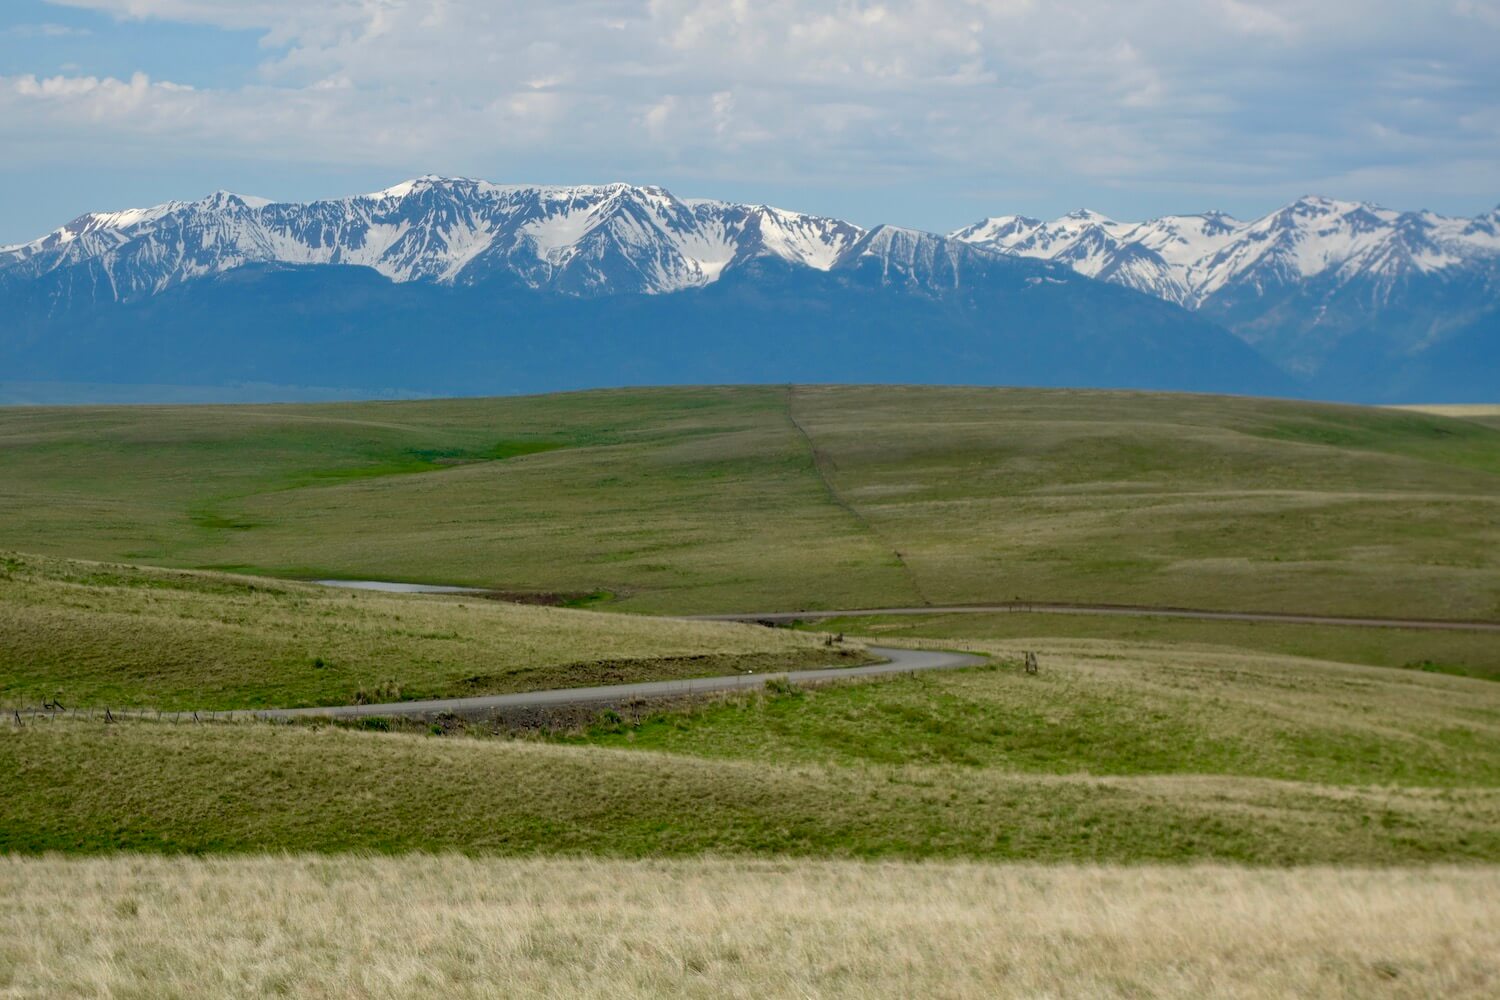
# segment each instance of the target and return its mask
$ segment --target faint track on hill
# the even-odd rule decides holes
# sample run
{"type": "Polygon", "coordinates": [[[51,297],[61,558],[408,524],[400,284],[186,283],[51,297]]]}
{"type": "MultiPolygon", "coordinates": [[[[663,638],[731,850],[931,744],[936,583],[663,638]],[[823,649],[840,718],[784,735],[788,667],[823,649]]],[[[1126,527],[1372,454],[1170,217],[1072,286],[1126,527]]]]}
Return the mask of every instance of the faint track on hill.
{"type": "Polygon", "coordinates": [[[816,610],[681,616],[684,620],[777,623],[845,618],[955,614],[1035,613],[1135,617],[1160,617],[1239,622],[1253,622],[1426,630],[1500,632],[1500,622],[1369,617],[1351,617],[1273,612],[1219,611],[1171,607],[1069,604],[1037,602],[1011,602],[1002,604],[905,607],[866,609],[816,610]]]}
{"type": "Polygon", "coordinates": [[[837,468],[837,463],[825,452],[818,447],[811,435],[796,415],[794,406],[796,387],[788,385],[786,393],[786,412],[789,422],[806,443],[816,473],[833,503],[842,509],[873,538],[891,552],[913,592],[924,605],[930,602],[904,556],[836,487],[832,474],[837,468]]]}

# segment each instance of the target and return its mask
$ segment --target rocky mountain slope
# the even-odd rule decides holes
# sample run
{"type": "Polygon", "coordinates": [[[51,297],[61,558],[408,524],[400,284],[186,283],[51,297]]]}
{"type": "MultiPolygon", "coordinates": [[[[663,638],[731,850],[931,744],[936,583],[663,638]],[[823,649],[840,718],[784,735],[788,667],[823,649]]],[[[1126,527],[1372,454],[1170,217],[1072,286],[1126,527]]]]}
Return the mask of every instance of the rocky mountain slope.
{"type": "Polygon", "coordinates": [[[1196,311],[1232,330],[1287,370],[1303,376],[1318,376],[1339,351],[1364,350],[1396,364],[1419,355],[1500,309],[1500,209],[1471,219],[1445,217],[1429,212],[1399,212],[1364,203],[1306,197],[1249,223],[1218,213],[1164,217],[1141,223],[1121,222],[1084,210],[1050,222],[1009,215],[986,219],[950,234],[956,239],[999,252],[1064,263],[1080,273],[1148,293],[1196,311]]]}
{"type": "Polygon", "coordinates": [[[661,188],[618,184],[572,187],[501,186],[473,180],[423,177],[368,195],[302,204],[279,204],[222,192],[196,202],[175,202],[149,209],[85,215],[37,241],[0,251],[0,270],[13,276],[38,278],[72,269],[83,270],[96,297],[130,302],[191,279],[251,264],[324,264],[368,266],[394,282],[426,281],[467,286],[502,276],[532,288],[577,295],[670,292],[709,284],[727,268],[762,255],[825,271],[862,233],[849,223],[761,206],[679,200],[661,188]]]}

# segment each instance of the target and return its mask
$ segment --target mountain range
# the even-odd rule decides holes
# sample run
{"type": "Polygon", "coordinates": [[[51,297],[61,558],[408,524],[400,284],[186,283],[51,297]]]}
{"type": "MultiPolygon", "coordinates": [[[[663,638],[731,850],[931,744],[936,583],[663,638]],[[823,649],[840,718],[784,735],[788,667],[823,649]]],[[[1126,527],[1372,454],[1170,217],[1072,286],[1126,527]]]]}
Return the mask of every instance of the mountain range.
{"type": "Polygon", "coordinates": [[[1162,388],[1380,400],[1491,398],[1500,354],[1500,211],[1466,220],[1309,198],[1248,224],[1214,213],[1131,224],[1082,211],[1049,223],[1017,216],[993,217],[945,236],[891,226],[865,228],[840,220],[762,206],[677,198],[663,188],[622,184],[566,187],[518,186],[428,176],[363,196],[292,205],[221,192],[197,201],[82,216],[38,240],[0,250],[0,381],[200,385],[332,386],[355,392],[515,392],[620,384],[722,381],[915,381],[1162,388]]]}
{"type": "Polygon", "coordinates": [[[1083,210],[1048,223],[1015,215],[989,218],[951,234],[955,238],[1004,253],[1063,262],[1080,273],[1139,290],[1191,309],[1231,330],[1289,372],[1312,380],[1348,362],[1349,353],[1361,353],[1393,371],[1476,325],[1494,337],[1500,300],[1500,208],[1470,220],[1423,212],[1398,212],[1363,203],[1306,197],[1261,218],[1246,223],[1221,213],[1163,217],[1143,223],[1120,222],[1083,210]]]}

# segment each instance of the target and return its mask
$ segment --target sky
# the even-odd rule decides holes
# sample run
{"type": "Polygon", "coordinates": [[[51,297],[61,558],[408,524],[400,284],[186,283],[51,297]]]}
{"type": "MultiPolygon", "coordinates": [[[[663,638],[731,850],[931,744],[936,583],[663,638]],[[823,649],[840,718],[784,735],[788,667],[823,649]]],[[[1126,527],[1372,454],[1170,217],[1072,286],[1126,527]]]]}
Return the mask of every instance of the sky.
{"type": "Polygon", "coordinates": [[[888,222],[942,232],[996,213],[1052,217],[1085,206],[1123,220],[1218,208],[1251,219],[1305,193],[1369,200],[1394,208],[1474,215],[1500,203],[1500,0],[913,0],[909,3],[822,0],[5,0],[0,6],[0,245],[36,237],[83,213],[193,198],[221,189],[288,201],[373,191],[430,172],[510,183],[660,183],[679,195],[767,203],[871,224],[888,222]]]}

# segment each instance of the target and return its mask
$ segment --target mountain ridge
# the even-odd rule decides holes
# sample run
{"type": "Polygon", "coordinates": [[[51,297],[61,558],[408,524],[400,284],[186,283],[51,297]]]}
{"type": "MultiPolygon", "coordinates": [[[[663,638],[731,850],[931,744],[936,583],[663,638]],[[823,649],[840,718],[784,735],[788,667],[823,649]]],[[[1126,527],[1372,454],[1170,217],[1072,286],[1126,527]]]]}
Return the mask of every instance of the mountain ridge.
{"type": "Polygon", "coordinates": [[[823,271],[865,230],[839,220],[763,206],[699,199],[681,200],[659,186],[622,184],[564,186],[502,185],[471,179],[425,175],[370,194],[300,203],[274,202],[220,191],[194,202],[171,202],[149,208],[85,214],[39,239],[0,250],[0,271],[37,277],[62,268],[91,264],[99,269],[117,302],[156,293],[185,280],[251,263],[367,265],[394,282],[477,283],[504,272],[531,287],[578,295],[636,292],[659,294],[712,283],[725,268],[765,254],[823,271]]]}
{"type": "Polygon", "coordinates": [[[1020,216],[994,216],[949,233],[950,237],[1002,253],[1061,262],[1086,275],[1142,291],[1193,310],[1227,327],[1291,373],[1314,376],[1345,341],[1362,342],[1396,360],[1417,355],[1500,305],[1500,208],[1469,218],[1443,216],[1429,211],[1395,211],[1371,203],[1306,196],[1256,219],[1244,222],[1221,212],[1164,216],[1138,223],[1118,221],[1084,209],[1048,222],[1020,216]]]}
{"type": "MultiPolygon", "coordinates": [[[[339,361],[312,343],[331,338],[354,351],[360,325],[379,330],[384,349],[406,353],[388,316],[402,314],[411,331],[423,331],[440,317],[467,330],[436,335],[485,354],[491,348],[467,331],[483,330],[531,367],[510,382],[541,392],[559,373],[523,336],[623,360],[628,335],[647,353],[669,342],[689,363],[631,360],[625,369],[653,381],[839,378],[833,356],[868,355],[881,363],[848,366],[866,381],[899,381],[914,368],[936,381],[994,380],[1053,385],[1063,372],[1080,384],[1363,398],[1439,399],[1458,359],[1488,358],[1500,319],[1500,209],[1465,220],[1308,196],[1249,223],[1215,211],[1126,224],[1083,209],[1049,223],[1023,216],[996,216],[946,235],[892,225],[870,226],[762,205],[679,197],[654,185],[505,185],[426,174],[372,193],[295,204],[219,191],[198,200],[83,215],[31,242],[0,248],[0,357],[11,380],[100,381],[124,370],[146,380],[234,378],[237,374],[207,354],[174,375],[177,354],[255,352],[205,335],[209,328],[255,333],[233,309],[298,333],[322,368],[300,373],[268,358],[250,378],[294,384],[409,385],[391,373],[339,361]],[[587,322],[617,331],[609,344],[565,324],[587,322]],[[547,300],[609,300],[588,310],[553,307],[547,300]],[[163,367],[149,370],[125,352],[132,342],[163,367]],[[476,295],[426,296],[423,287],[473,291],[476,295]],[[666,323],[692,323],[691,336],[664,332],[666,323]],[[787,358],[779,368],[757,356],[768,350],[787,358]],[[347,382],[340,365],[365,377],[379,382],[347,382]],[[731,292],[705,296],[732,276],[731,292]],[[636,303],[686,296],[678,305],[636,303]],[[366,270],[376,284],[340,272],[366,270]],[[740,366],[715,361],[713,349],[740,366]]],[[[1463,384],[1483,391],[1484,373],[1463,371],[1463,384]]],[[[278,338],[284,350],[298,355],[300,343],[278,338]]]]}

